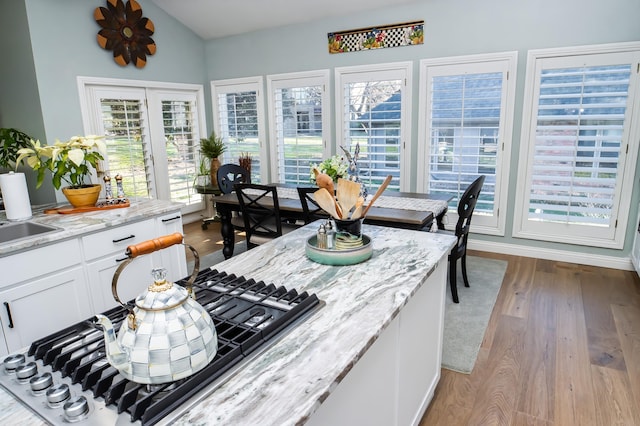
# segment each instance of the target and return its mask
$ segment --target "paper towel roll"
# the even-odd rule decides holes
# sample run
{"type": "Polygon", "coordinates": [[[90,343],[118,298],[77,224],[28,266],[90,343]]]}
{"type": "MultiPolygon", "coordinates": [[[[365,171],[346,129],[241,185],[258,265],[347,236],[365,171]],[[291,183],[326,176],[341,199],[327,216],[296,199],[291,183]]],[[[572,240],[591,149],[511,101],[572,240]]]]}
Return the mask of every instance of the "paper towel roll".
{"type": "Polygon", "coordinates": [[[20,173],[8,172],[10,173],[0,174],[0,186],[7,219],[11,221],[25,220],[32,217],[32,212],[28,190],[24,173],[20,173]]]}

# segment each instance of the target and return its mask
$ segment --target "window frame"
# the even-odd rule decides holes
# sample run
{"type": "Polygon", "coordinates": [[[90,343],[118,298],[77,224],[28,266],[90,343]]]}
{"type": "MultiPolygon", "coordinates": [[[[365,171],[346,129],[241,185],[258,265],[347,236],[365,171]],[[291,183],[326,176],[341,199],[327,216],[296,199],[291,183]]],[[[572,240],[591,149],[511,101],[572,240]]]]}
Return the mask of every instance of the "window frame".
{"type": "MultiPolygon", "coordinates": [[[[210,81],[214,129],[219,136],[222,132],[220,118],[220,114],[217,96],[223,94],[256,91],[256,109],[258,128],[259,147],[260,157],[260,182],[267,182],[269,178],[270,165],[268,160],[269,156],[269,147],[267,141],[265,123],[264,90],[264,81],[262,76],[216,80],[210,81]]],[[[231,161],[224,152],[223,159],[230,162],[231,161]]]]}
{"type": "Polygon", "coordinates": [[[634,184],[634,176],[637,163],[640,133],[640,46],[637,42],[598,45],[545,49],[529,50],[528,55],[522,117],[521,144],[517,187],[523,189],[516,193],[513,228],[513,237],[613,249],[623,249],[634,184]],[[601,55],[629,54],[633,56],[628,94],[627,111],[630,122],[624,125],[618,162],[618,176],[612,213],[611,225],[604,230],[584,225],[542,222],[535,223],[528,219],[529,194],[532,171],[532,164],[529,160],[535,147],[535,139],[539,94],[539,85],[540,75],[546,62],[553,61],[564,62],[563,67],[571,67],[574,60],[581,59],[586,62],[591,57],[597,60],[601,55]]]}
{"type": "MultiPolygon", "coordinates": [[[[335,90],[335,100],[336,154],[343,154],[339,146],[344,146],[343,138],[345,130],[344,113],[344,87],[345,83],[390,80],[404,80],[401,102],[400,137],[399,190],[403,192],[410,191],[412,141],[412,113],[413,61],[398,62],[340,67],[334,68],[335,90]]],[[[353,147],[344,147],[353,153],[353,147]]],[[[370,188],[374,193],[376,188],[370,188]]]]}
{"type": "MultiPolygon", "coordinates": [[[[161,102],[165,94],[176,93],[183,93],[190,97],[195,97],[198,123],[197,130],[200,135],[206,134],[206,115],[204,99],[204,89],[202,85],[192,84],[160,82],[124,79],[77,76],[77,82],[83,125],[84,134],[95,134],[97,129],[102,128],[102,122],[98,118],[99,114],[95,109],[97,100],[95,97],[97,92],[130,93],[144,97],[146,118],[150,123],[145,128],[150,150],[157,150],[160,145],[152,140],[159,138],[163,140],[164,134],[161,107],[161,102]],[[158,105],[146,105],[150,102],[154,102],[158,105]]],[[[166,148],[162,147],[160,157],[164,158],[164,169],[160,165],[155,157],[155,152],[147,161],[151,163],[149,195],[152,199],[169,199],[166,191],[157,189],[168,184],[168,177],[156,172],[160,170],[166,170],[166,148]]],[[[206,201],[203,195],[200,202],[182,205],[181,210],[183,214],[199,211],[206,208],[206,201]]]]}
{"type": "MultiPolygon", "coordinates": [[[[431,71],[437,69],[444,70],[451,69],[450,73],[445,74],[441,71],[438,75],[460,75],[462,70],[467,73],[501,72],[503,73],[502,102],[496,159],[496,180],[494,192],[493,215],[474,215],[472,232],[482,234],[504,236],[506,227],[506,214],[500,212],[507,212],[507,204],[514,120],[518,51],[513,51],[488,54],[470,55],[431,59],[424,59],[420,61],[418,144],[418,155],[417,188],[418,192],[428,193],[429,189],[431,145],[431,107],[429,101],[431,95],[429,90],[431,71]]],[[[447,229],[454,229],[458,216],[456,208],[449,208],[447,215],[450,219],[446,225],[447,229]]]]}
{"type": "Polygon", "coordinates": [[[330,126],[331,105],[330,101],[329,92],[330,83],[329,78],[329,70],[318,70],[314,71],[299,72],[267,75],[267,90],[270,144],[269,142],[270,166],[270,183],[285,183],[280,181],[278,158],[278,135],[275,99],[274,91],[278,89],[295,88],[309,86],[323,86],[323,92],[321,97],[322,107],[322,116],[321,120],[323,147],[323,158],[328,158],[330,154],[331,135],[330,126]]]}

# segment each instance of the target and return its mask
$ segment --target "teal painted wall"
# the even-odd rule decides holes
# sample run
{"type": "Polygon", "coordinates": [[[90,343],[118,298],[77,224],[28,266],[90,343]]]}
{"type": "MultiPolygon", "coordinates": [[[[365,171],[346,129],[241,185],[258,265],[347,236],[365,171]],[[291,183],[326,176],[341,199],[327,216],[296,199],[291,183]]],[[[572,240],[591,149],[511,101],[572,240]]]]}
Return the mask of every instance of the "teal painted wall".
{"type": "MultiPolygon", "coordinates": [[[[207,90],[203,40],[149,1],[139,1],[145,15],[155,24],[154,41],[158,47],[156,54],[147,58],[147,65],[140,69],[132,65],[121,67],[114,62],[112,52],[104,50],[97,44],[96,35],[100,28],[93,18],[95,7],[106,6],[106,0],[0,0],[0,37],[3,55],[0,77],[2,92],[0,99],[0,125],[4,127],[19,127],[34,137],[50,143],[84,133],[77,84],[77,76],[200,84],[207,90]],[[19,95],[25,100],[17,105],[13,102],[19,95]]],[[[55,200],[53,187],[35,190],[30,186],[30,195],[33,205],[45,193],[47,199],[55,200]]]]}
{"type": "MultiPolygon", "coordinates": [[[[0,65],[0,127],[19,127],[38,138],[48,141],[70,137],[83,131],[76,79],[81,76],[203,84],[206,92],[208,129],[212,128],[209,88],[209,80],[321,69],[331,69],[335,67],[411,60],[414,64],[414,111],[418,110],[418,65],[420,59],[515,50],[519,52],[517,91],[508,200],[506,237],[475,236],[484,240],[621,257],[628,256],[631,240],[626,241],[624,250],[608,250],[539,242],[512,238],[511,233],[517,175],[526,54],[529,49],[534,49],[640,40],[640,0],[585,1],[571,0],[544,0],[515,2],[507,0],[489,0],[482,2],[463,0],[424,0],[400,6],[247,34],[205,42],[148,0],[139,0],[145,15],[154,22],[156,31],[153,37],[158,47],[157,53],[149,58],[145,68],[121,67],[114,63],[111,53],[98,47],[95,36],[99,28],[93,19],[93,9],[106,4],[106,0],[0,0],[0,46],[4,55],[0,65]],[[425,19],[425,45],[332,55],[327,52],[327,32],[416,20],[425,19]]],[[[640,186],[635,185],[627,234],[635,231],[640,186]]],[[[414,143],[411,168],[414,188],[417,174],[417,144],[414,143]]],[[[412,135],[416,139],[419,116],[413,114],[412,135]]]]}
{"type": "MultiPolygon", "coordinates": [[[[209,41],[206,46],[208,80],[322,69],[331,69],[333,102],[333,71],[335,67],[402,61],[414,62],[413,83],[413,110],[418,112],[419,63],[421,59],[518,50],[518,72],[508,200],[506,231],[505,237],[473,235],[480,240],[534,247],[540,247],[618,257],[628,257],[632,239],[628,237],[623,250],[602,249],[511,238],[512,232],[518,165],[522,108],[527,51],[534,49],[634,41],[640,41],[640,0],[612,0],[607,2],[591,0],[544,0],[530,1],[490,0],[479,2],[464,0],[429,0],[341,17],[209,41]],[[339,54],[328,54],[326,33],[336,31],[417,20],[425,20],[425,45],[339,54]]],[[[418,117],[416,112],[412,119],[413,148],[411,170],[412,181],[411,189],[415,191],[418,165],[417,154],[418,117]]],[[[632,197],[632,206],[626,235],[633,235],[635,231],[640,186],[636,185],[632,197]]],[[[636,183],[640,174],[639,166],[636,171],[636,183]]],[[[335,132],[332,136],[334,150],[336,137],[335,132]]],[[[335,123],[332,116],[332,129],[335,123]]]]}

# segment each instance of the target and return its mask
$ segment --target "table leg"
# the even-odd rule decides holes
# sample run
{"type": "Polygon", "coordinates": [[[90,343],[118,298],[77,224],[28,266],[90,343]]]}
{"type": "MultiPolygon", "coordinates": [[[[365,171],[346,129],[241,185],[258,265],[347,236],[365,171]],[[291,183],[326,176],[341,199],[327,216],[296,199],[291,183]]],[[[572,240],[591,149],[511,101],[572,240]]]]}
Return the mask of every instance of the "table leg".
{"type": "Polygon", "coordinates": [[[447,209],[445,209],[441,214],[436,217],[437,225],[438,229],[441,230],[445,230],[445,226],[443,222],[443,219],[447,212],[447,209]]]}
{"type": "Polygon", "coordinates": [[[235,235],[232,223],[231,222],[232,214],[232,210],[226,206],[220,205],[218,208],[218,212],[220,216],[221,228],[221,234],[223,241],[223,254],[225,259],[229,259],[233,254],[235,241],[235,235]]]}

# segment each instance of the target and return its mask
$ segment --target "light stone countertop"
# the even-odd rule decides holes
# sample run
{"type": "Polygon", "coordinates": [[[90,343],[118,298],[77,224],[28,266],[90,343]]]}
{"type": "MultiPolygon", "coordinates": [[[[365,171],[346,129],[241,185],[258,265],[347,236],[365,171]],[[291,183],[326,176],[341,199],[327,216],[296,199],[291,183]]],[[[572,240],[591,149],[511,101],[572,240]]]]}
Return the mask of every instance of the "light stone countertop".
{"type": "MultiPolygon", "coordinates": [[[[171,425],[291,425],[304,423],[330,394],[431,274],[439,262],[446,262],[448,254],[456,239],[447,235],[374,226],[365,224],[362,231],[373,240],[373,257],[366,262],[350,266],[328,266],[315,263],[305,258],[304,249],[306,241],[317,230],[317,223],[304,227],[274,241],[215,265],[215,269],[303,291],[316,294],[325,305],[257,357],[249,362],[228,380],[202,399],[189,410],[175,413],[165,420],[171,425]]],[[[25,426],[42,424],[4,391],[0,389],[0,424],[17,419],[25,426]]]]}
{"type": "Polygon", "coordinates": [[[317,223],[307,226],[214,266],[218,270],[239,275],[316,294],[326,305],[293,329],[276,344],[247,365],[223,385],[176,420],[171,419],[171,425],[291,425],[304,423],[314,412],[396,316],[411,297],[427,279],[439,262],[447,262],[447,254],[454,245],[455,236],[367,225],[363,225],[363,233],[371,237],[373,242],[373,257],[366,262],[350,266],[328,266],[315,263],[306,258],[304,249],[307,238],[315,234],[317,223]]]}
{"type": "MultiPolygon", "coordinates": [[[[37,235],[30,237],[0,244],[0,257],[31,249],[38,247],[102,230],[115,226],[138,221],[180,209],[180,204],[162,200],[144,200],[140,201],[131,201],[130,207],[90,212],[70,214],[43,214],[44,209],[56,206],[42,206],[33,208],[33,217],[27,221],[58,227],[59,231],[37,235]]],[[[0,211],[0,222],[6,222],[6,217],[4,211],[0,211]]]]}

